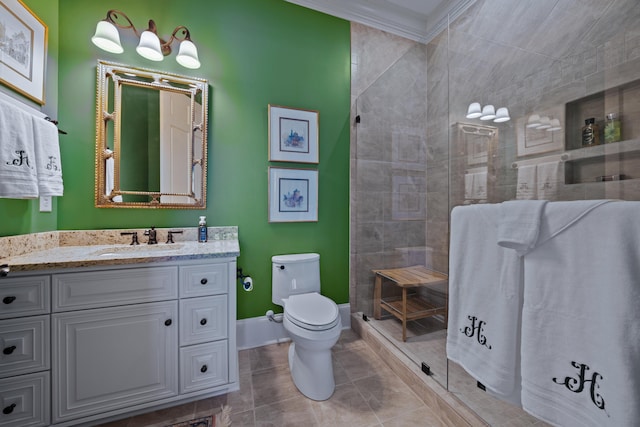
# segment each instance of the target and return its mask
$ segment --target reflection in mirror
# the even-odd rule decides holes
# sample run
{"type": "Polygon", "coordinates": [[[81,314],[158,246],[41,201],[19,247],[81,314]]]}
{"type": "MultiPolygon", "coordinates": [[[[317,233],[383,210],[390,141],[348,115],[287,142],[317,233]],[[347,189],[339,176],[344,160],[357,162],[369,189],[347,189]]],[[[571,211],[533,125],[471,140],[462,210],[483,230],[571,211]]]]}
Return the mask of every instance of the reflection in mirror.
{"type": "Polygon", "coordinates": [[[96,152],[96,174],[95,203],[97,207],[206,208],[206,181],[208,84],[206,80],[99,61],[97,69],[96,152]]]}

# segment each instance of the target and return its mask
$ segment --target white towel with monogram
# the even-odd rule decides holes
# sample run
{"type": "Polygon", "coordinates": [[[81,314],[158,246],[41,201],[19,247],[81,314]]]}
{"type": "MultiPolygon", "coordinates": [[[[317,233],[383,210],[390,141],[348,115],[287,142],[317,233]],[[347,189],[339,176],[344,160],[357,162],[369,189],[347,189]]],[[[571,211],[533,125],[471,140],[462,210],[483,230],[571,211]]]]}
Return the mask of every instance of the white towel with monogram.
{"type": "Polygon", "coordinates": [[[520,200],[528,200],[537,198],[537,165],[524,165],[517,168],[517,177],[516,198],[520,200]]]}
{"type": "Polygon", "coordinates": [[[549,162],[538,164],[536,172],[537,178],[537,198],[541,200],[556,200],[560,184],[561,174],[561,161],[555,161],[553,162],[549,162]]]}
{"type": "Polygon", "coordinates": [[[0,100],[0,197],[21,199],[38,197],[38,189],[37,170],[33,136],[32,115],[5,101],[0,100]]]}
{"type": "Polygon", "coordinates": [[[522,291],[522,260],[513,250],[499,246],[497,242],[501,208],[501,204],[479,204],[455,207],[451,214],[451,234],[449,275],[449,309],[447,337],[447,357],[460,365],[473,377],[480,382],[494,395],[518,405],[520,379],[519,370],[520,318],[522,291]]]}
{"type": "Polygon", "coordinates": [[[64,188],[63,185],[58,132],[58,128],[52,123],[40,117],[32,116],[32,120],[36,165],[38,181],[39,196],[62,196],[64,188]]]}
{"type": "Polygon", "coordinates": [[[536,247],[524,255],[524,302],[522,316],[522,406],[529,413],[551,424],[564,427],[606,427],[637,426],[640,419],[640,258],[640,202],[599,201],[554,202],[546,204],[536,247]]]}

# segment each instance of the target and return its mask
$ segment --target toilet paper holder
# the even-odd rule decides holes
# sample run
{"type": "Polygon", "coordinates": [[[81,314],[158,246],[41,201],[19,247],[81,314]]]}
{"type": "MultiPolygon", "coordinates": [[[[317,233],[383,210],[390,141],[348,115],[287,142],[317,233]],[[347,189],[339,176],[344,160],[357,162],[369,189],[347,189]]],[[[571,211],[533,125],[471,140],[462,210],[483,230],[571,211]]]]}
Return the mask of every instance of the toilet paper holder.
{"type": "Polygon", "coordinates": [[[243,274],[242,268],[237,268],[237,279],[239,279],[240,280],[244,290],[247,291],[251,291],[253,288],[253,283],[252,278],[248,275],[243,274]]]}

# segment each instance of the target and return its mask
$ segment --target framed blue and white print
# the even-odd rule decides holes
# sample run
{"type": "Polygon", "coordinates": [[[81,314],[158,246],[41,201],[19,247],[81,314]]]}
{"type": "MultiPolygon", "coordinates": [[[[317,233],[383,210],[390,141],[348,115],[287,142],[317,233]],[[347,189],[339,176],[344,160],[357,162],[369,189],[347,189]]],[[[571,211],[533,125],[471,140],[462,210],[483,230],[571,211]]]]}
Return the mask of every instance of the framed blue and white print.
{"type": "Polygon", "coordinates": [[[318,222],[318,171],[309,169],[279,168],[269,167],[269,222],[318,222]]]}
{"type": "Polygon", "coordinates": [[[269,104],[269,161],[276,161],[319,164],[319,146],[318,142],[319,112],[315,111],[283,107],[269,104]]]}

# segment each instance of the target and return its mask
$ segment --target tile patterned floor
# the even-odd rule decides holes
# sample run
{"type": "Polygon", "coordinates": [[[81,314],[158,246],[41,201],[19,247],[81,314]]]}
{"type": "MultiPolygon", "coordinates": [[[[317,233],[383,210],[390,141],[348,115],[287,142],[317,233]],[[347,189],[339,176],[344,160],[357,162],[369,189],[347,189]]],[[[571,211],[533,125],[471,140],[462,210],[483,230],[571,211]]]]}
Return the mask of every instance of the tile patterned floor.
{"type": "Polygon", "coordinates": [[[433,376],[443,387],[447,387],[447,371],[448,373],[448,390],[492,427],[551,427],[550,425],[534,417],[518,407],[497,399],[482,391],[477,386],[477,381],[472,377],[459,365],[446,359],[446,329],[442,328],[442,323],[429,318],[407,323],[407,342],[401,342],[402,325],[397,319],[388,317],[382,320],[372,320],[372,325],[385,337],[418,365],[423,361],[429,364],[433,372],[433,376]]]}
{"type": "Polygon", "coordinates": [[[288,367],[287,354],[289,342],[239,351],[240,388],[237,392],[105,424],[100,427],[160,427],[178,421],[204,415],[226,403],[232,407],[232,427],[266,427],[275,426],[310,427],[314,426],[383,427],[420,426],[439,427],[444,425],[435,413],[402,381],[391,370],[355,332],[346,329],[333,349],[334,373],[336,388],[332,397],[326,401],[318,402],[305,398],[296,388],[291,379],[288,367]]]}

